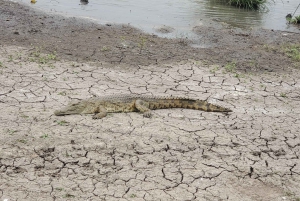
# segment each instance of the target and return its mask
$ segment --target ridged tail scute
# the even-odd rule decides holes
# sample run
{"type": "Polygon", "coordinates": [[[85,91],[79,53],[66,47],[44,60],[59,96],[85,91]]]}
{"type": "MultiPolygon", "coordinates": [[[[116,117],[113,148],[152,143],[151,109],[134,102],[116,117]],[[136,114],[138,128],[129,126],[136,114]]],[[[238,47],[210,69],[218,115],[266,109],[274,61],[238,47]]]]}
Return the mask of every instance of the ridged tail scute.
{"type": "Polygon", "coordinates": [[[188,109],[201,110],[209,112],[232,112],[232,110],[216,105],[209,103],[208,102],[203,100],[184,99],[178,98],[174,98],[176,99],[164,99],[154,100],[150,101],[150,109],[154,109],[173,108],[183,108],[188,109]]]}

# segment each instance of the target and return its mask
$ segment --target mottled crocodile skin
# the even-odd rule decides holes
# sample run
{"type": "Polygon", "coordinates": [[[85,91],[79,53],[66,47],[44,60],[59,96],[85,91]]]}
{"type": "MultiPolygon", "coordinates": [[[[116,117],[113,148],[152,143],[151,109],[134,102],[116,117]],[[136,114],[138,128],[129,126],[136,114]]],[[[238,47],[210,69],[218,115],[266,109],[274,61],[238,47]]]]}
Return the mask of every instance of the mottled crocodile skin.
{"type": "Polygon", "coordinates": [[[54,114],[58,116],[64,115],[77,114],[95,114],[93,118],[97,119],[105,117],[107,113],[126,112],[136,112],[138,111],[143,113],[145,117],[151,117],[151,110],[159,109],[176,108],[184,108],[188,109],[201,110],[209,112],[231,112],[232,110],[216,105],[207,102],[207,101],[191,99],[187,98],[175,97],[142,96],[136,95],[114,95],[112,96],[96,97],[80,101],[76,103],[71,103],[64,108],[60,110],[55,111],[54,114]]]}

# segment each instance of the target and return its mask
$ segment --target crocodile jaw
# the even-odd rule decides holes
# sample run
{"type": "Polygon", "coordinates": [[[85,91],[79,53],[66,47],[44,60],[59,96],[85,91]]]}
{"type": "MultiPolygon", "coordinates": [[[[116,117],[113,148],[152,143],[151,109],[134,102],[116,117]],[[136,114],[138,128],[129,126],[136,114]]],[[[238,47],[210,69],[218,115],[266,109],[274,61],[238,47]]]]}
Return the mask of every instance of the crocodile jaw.
{"type": "Polygon", "coordinates": [[[57,116],[69,115],[74,114],[78,114],[82,113],[85,109],[85,105],[81,103],[72,103],[74,104],[70,104],[63,108],[59,110],[57,110],[53,113],[57,116]]]}

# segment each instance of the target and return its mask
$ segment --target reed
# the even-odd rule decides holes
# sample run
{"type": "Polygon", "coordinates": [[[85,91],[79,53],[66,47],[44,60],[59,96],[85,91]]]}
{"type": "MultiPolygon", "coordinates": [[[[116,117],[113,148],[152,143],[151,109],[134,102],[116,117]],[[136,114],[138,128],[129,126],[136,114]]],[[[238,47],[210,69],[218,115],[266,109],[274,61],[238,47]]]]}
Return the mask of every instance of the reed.
{"type": "Polygon", "coordinates": [[[254,10],[261,9],[259,8],[264,7],[267,1],[268,0],[225,0],[231,5],[242,8],[254,10]]]}
{"type": "Polygon", "coordinates": [[[289,17],[287,17],[287,20],[290,22],[288,23],[296,24],[300,24],[300,15],[298,16],[294,16],[293,18],[289,17]]]}

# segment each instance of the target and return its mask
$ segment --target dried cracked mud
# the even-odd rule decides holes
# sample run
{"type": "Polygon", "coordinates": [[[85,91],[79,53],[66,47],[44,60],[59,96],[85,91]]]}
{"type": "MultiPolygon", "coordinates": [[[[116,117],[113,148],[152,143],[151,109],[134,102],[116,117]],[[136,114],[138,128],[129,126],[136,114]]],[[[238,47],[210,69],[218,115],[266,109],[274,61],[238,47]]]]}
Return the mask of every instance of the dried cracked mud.
{"type": "Polygon", "coordinates": [[[298,200],[300,196],[300,176],[299,101],[300,77],[299,70],[293,69],[291,74],[275,73],[266,73],[259,75],[248,75],[238,79],[234,74],[222,72],[200,62],[191,61],[159,66],[145,66],[129,67],[116,65],[93,63],[80,63],[65,61],[53,61],[46,64],[38,64],[28,49],[10,46],[1,46],[0,52],[2,64],[1,73],[0,125],[2,129],[0,156],[0,195],[2,200],[55,200],[298,200]],[[58,117],[53,115],[54,110],[66,105],[69,101],[107,94],[121,94],[123,93],[165,95],[181,95],[207,100],[234,109],[230,115],[183,109],[156,110],[152,119],[144,118],[138,113],[114,113],[101,120],[92,120],[92,115],[74,115],[58,117]]]}
{"type": "MultiPolygon", "coordinates": [[[[219,47],[221,57],[215,62],[224,64],[232,58],[221,58],[227,51],[240,58],[237,62],[238,71],[208,62],[210,56],[217,57],[211,49],[194,50],[187,46],[176,49],[176,54],[171,54],[172,47],[177,47],[182,41],[162,39],[147,35],[142,37],[152,37],[155,48],[161,48],[161,53],[155,55],[145,51],[137,56],[135,46],[126,54],[131,56],[121,62],[113,62],[109,55],[118,50],[109,51],[104,48],[89,58],[85,58],[98,44],[90,43],[85,47],[83,39],[78,47],[87,50],[82,54],[71,55],[67,53],[78,44],[66,44],[67,50],[51,44],[55,37],[65,41],[74,40],[73,36],[56,35],[49,29],[49,41],[44,42],[43,49],[38,45],[45,37],[44,33],[39,35],[39,31],[28,34],[29,27],[15,23],[22,18],[9,5],[17,9],[19,5],[0,0],[2,10],[6,6],[5,12],[0,12],[9,20],[2,24],[0,46],[0,201],[27,200],[164,200],[229,200],[233,201],[272,200],[300,201],[300,195],[300,80],[300,69],[295,67],[294,63],[282,53],[273,48],[300,35],[281,36],[287,33],[275,33],[277,42],[269,41],[271,49],[259,49],[264,36],[259,37],[253,41],[246,39],[225,48],[219,47]],[[139,113],[114,113],[100,120],[93,120],[91,115],[54,116],[53,112],[71,101],[112,94],[171,95],[203,99],[233,109],[229,115],[184,109],[174,109],[154,110],[152,119],[145,118],[139,113]],[[256,73],[247,73],[247,57],[257,55],[256,73]],[[203,52],[202,58],[192,57],[198,50],[203,52]],[[97,61],[93,58],[96,54],[100,55],[97,61]],[[19,34],[13,34],[17,26],[19,34]],[[233,49],[238,47],[245,49],[237,51],[233,49]],[[156,58],[154,63],[150,55],[156,58]],[[170,54],[177,58],[172,60],[170,54]],[[258,51],[252,54],[253,48],[258,51]]],[[[231,35],[220,36],[229,30],[220,32],[214,30],[212,35],[219,39],[220,45],[227,46],[224,38],[231,39],[231,35]]],[[[121,43],[119,30],[112,29],[117,39],[106,44],[121,43]]],[[[111,32],[104,28],[107,38],[112,38],[111,32]]],[[[135,43],[132,37],[130,43],[135,43]]],[[[80,40],[85,37],[82,33],[80,40]]],[[[31,17],[24,15],[24,19],[31,17]]],[[[36,24],[34,30],[39,28],[36,24]]]]}

